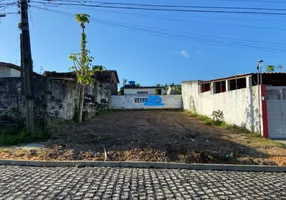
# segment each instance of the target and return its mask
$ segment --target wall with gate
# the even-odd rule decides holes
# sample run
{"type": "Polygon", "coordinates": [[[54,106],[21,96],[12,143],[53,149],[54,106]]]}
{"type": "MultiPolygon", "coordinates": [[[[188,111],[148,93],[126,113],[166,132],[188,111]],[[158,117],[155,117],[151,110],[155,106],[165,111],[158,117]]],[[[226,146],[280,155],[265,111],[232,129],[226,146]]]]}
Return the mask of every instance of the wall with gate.
{"type": "Polygon", "coordinates": [[[200,93],[198,81],[186,81],[182,83],[182,90],[183,106],[185,110],[189,110],[203,115],[211,116],[213,111],[221,110],[224,115],[224,119],[227,123],[246,128],[254,132],[260,132],[260,128],[263,133],[263,127],[259,125],[262,121],[262,112],[260,102],[260,98],[258,98],[258,86],[249,87],[220,93],[213,94],[211,91],[200,93]]]}
{"type": "Polygon", "coordinates": [[[121,95],[115,96],[114,94],[111,99],[111,105],[112,109],[182,109],[182,99],[181,95],[121,95]]]}
{"type": "Polygon", "coordinates": [[[268,130],[269,138],[286,138],[286,87],[277,87],[270,86],[266,87],[266,99],[267,105],[268,125],[268,130]]]}

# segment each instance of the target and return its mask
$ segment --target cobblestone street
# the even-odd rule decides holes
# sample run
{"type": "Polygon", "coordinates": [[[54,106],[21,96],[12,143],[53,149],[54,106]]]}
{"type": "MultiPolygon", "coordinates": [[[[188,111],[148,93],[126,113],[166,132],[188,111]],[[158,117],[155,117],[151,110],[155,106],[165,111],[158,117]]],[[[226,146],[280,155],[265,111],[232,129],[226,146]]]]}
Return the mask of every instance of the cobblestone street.
{"type": "Polygon", "coordinates": [[[24,200],[32,199],[286,199],[286,173],[280,173],[235,172],[213,171],[180,170],[174,169],[151,169],[107,168],[45,168],[29,167],[7,166],[0,166],[0,199],[26,199],[24,200]]]}

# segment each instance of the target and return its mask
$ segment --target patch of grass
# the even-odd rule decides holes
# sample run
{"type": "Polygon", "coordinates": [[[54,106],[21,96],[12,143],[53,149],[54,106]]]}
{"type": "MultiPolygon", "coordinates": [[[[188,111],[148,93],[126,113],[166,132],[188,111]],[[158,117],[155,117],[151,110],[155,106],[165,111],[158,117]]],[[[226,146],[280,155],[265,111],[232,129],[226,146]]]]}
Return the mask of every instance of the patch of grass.
{"type": "Polygon", "coordinates": [[[282,143],[269,139],[265,138],[259,134],[245,130],[242,134],[243,136],[248,138],[249,139],[254,143],[259,146],[266,146],[271,147],[286,148],[286,145],[282,143]]]}
{"type": "Polygon", "coordinates": [[[30,134],[25,131],[25,128],[21,127],[17,128],[9,126],[4,126],[0,128],[0,145],[15,145],[23,143],[37,142],[45,140],[47,140],[49,137],[50,136],[44,128],[37,127],[34,132],[30,134]]]}
{"type": "Polygon", "coordinates": [[[260,146],[276,147],[281,148],[286,148],[286,145],[282,143],[274,141],[270,139],[265,138],[259,134],[250,131],[245,128],[233,125],[228,124],[224,121],[216,121],[209,117],[204,115],[200,115],[200,114],[188,111],[187,112],[189,115],[190,113],[190,116],[197,118],[205,122],[206,125],[213,126],[217,126],[226,129],[232,129],[240,131],[242,134],[242,136],[246,137],[251,140],[253,144],[260,146]]]}
{"type": "Polygon", "coordinates": [[[208,125],[215,126],[227,127],[231,126],[227,124],[227,123],[223,121],[218,121],[217,119],[217,121],[213,119],[212,118],[205,115],[200,115],[200,114],[188,111],[187,112],[189,115],[190,113],[190,116],[197,118],[203,121],[208,125]]]}

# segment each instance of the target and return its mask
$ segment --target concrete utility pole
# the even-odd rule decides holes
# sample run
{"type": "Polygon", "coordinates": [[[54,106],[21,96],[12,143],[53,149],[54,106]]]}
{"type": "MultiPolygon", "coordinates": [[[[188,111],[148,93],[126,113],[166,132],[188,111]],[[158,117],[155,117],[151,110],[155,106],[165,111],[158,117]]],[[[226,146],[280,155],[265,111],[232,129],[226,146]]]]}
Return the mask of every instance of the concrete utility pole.
{"type": "Polygon", "coordinates": [[[33,132],[35,128],[34,119],[34,98],[32,85],[33,73],[33,67],[31,51],[30,38],[29,28],[28,15],[28,4],[27,0],[20,0],[21,14],[21,18],[20,29],[22,30],[21,39],[21,67],[23,72],[23,76],[22,82],[24,86],[25,103],[26,111],[26,128],[29,133],[33,132]]]}
{"type": "Polygon", "coordinates": [[[261,93],[260,89],[261,91],[262,79],[262,66],[263,60],[258,60],[257,67],[257,85],[258,89],[257,87],[258,95],[258,108],[259,116],[258,114],[259,118],[259,131],[261,135],[262,133],[262,127],[261,112],[261,108],[260,110],[261,104],[261,93]]]}

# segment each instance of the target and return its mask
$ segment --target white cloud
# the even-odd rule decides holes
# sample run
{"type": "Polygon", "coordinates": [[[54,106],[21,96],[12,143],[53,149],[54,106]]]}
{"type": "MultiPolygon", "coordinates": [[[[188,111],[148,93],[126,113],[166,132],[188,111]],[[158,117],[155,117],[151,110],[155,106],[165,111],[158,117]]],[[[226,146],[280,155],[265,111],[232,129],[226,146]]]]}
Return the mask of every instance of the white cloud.
{"type": "Polygon", "coordinates": [[[181,49],[180,54],[186,58],[190,57],[189,56],[189,54],[184,50],[182,50],[181,49]]]}

